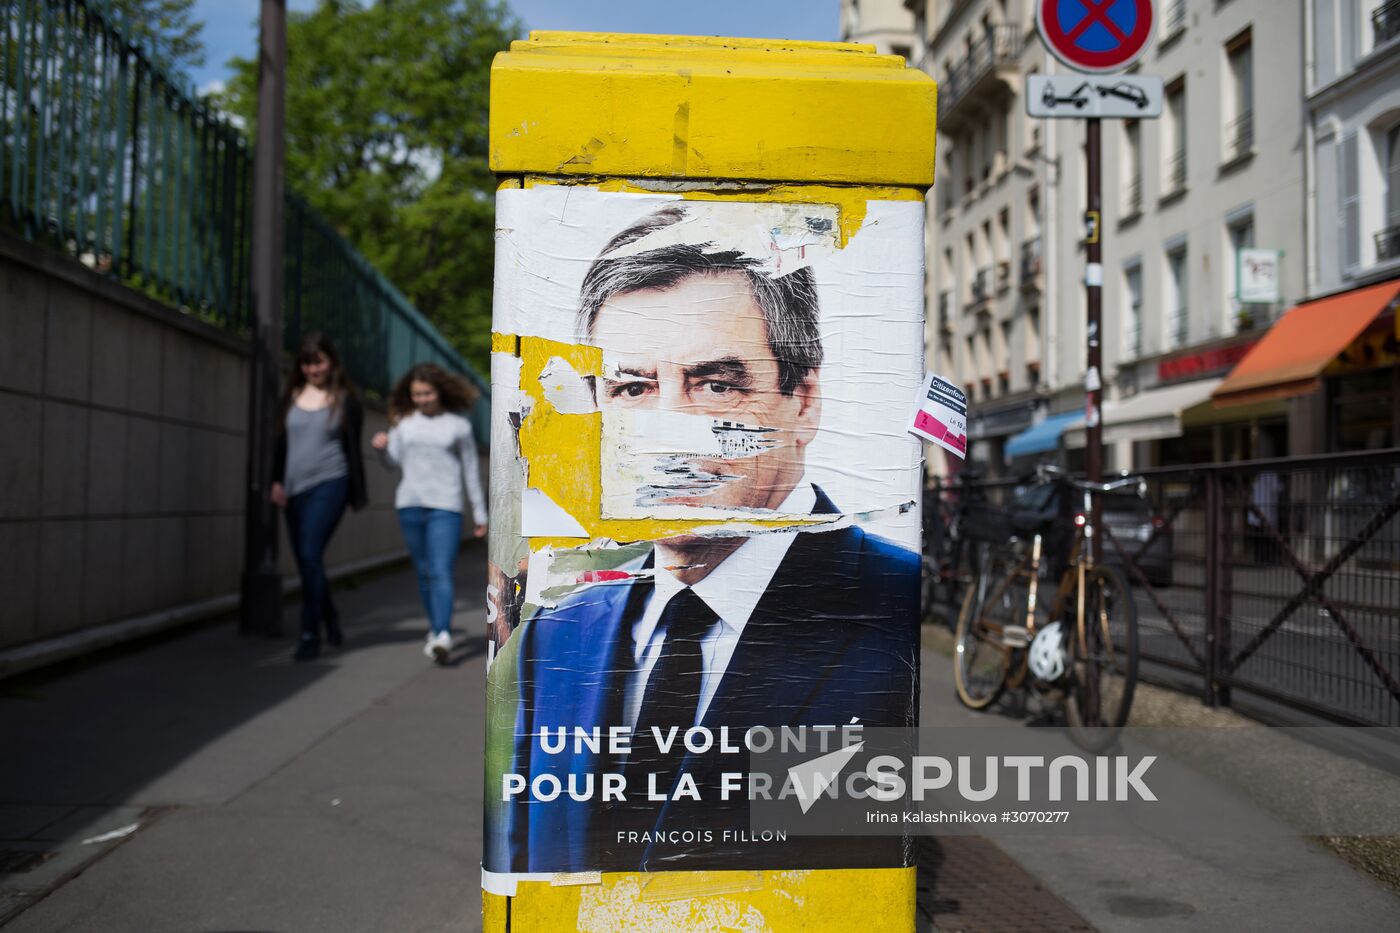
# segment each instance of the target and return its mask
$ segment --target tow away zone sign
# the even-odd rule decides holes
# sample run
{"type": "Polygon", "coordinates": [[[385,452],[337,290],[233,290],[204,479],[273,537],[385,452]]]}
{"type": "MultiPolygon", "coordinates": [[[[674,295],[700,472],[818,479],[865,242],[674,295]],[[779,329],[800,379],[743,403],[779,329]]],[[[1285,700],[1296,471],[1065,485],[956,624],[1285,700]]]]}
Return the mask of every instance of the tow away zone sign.
{"type": "Polygon", "coordinates": [[[1162,76],[1120,75],[1097,77],[1074,74],[1052,76],[1032,75],[1027,76],[1026,96],[1027,114],[1033,117],[1054,118],[1100,117],[1105,118],[1152,118],[1160,116],[1163,107],[1164,83],[1162,76]]]}

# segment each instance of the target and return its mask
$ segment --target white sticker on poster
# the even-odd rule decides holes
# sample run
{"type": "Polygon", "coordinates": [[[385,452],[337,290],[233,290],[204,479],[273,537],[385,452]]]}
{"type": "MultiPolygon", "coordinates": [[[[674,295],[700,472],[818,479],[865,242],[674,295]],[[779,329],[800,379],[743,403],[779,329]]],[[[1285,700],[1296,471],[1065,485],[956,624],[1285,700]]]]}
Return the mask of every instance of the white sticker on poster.
{"type": "Polygon", "coordinates": [[[967,399],[965,393],[950,382],[935,374],[928,374],[924,384],[920,404],[909,429],[911,433],[937,444],[960,458],[966,459],[967,447],[967,399]]]}

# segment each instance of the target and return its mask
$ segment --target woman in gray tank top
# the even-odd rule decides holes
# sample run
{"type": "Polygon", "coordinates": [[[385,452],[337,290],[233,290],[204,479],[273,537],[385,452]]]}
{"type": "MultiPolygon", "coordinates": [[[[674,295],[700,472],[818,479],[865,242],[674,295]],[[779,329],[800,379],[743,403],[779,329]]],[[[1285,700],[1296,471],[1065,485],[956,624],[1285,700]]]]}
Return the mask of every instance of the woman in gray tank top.
{"type": "Polygon", "coordinates": [[[294,659],[302,662],[319,656],[324,628],[326,642],[336,647],[344,640],[326,575],[324,553],[347,505],[359,509],[366,501],[360,439],[363,416],[359,402],[330,339],[318,331],[304,337],[295,367],[282,401],[283,418],[274,463],[273,501],[285,510],[290,541],[302,583],[301,629],[294,659]]]}

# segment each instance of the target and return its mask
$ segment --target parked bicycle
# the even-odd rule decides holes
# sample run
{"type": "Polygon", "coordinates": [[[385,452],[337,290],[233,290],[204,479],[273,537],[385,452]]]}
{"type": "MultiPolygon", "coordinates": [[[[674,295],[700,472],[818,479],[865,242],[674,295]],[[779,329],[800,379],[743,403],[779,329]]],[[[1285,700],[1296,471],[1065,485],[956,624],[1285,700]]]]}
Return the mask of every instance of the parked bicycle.
{"type": "Polygon", "coordinates": [[[935,620],[939,604],[952,608],[960,606],[965,586],[976,576],[989,541],[980,531],[986,525],[982,518],[990,509],[980,469],[969,466],[947,487],[939,486],[927,492],[924,499],[924,527],[922,608],[924,621],[935,620]]]}
{"type": "Polygon", "coordinates": [[[1093,562],[1092,496],[1136,486],[1140,497],[1146,495],[1145,481],[1135,476],[1098,484],[1072,479],[1055,468],[1042,467],[1037,473],[1048,483],[1034,490],[1044,494],[1022,500],[1003,515],[1010,543],[994,552],[969,587],[962,604],[955,633],[955,683],[959,699],[971,709],[986,709],[1007,690],[1027,686],[1048,697],[1059,691],[1072,737],[1085,750],[1100,751],[1109,747],[1128,718],[1137,679],[1138,639],[1136,608],[1129,585],[1118,567],[1093,562]],[[1042,614],[1039,588],[1059,579],[1047,611],[1042,614]]]}

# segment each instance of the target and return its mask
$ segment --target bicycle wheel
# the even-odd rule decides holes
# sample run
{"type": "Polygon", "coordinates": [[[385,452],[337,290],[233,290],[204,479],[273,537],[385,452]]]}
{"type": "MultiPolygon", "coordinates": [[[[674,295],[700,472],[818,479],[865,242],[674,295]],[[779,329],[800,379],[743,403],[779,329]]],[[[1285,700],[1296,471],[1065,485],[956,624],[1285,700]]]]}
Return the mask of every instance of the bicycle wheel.
{"type": "Polygon", "coordinates": [[[1010,602],[1018,567],[1017,562],[1009,557],[999,557],[987,562],[968,586],[962,604],[955,633],[954,652],[955,687],[960,701],[969,708],[976,710],[985,709],[999,697],[1006,685],[1012,651],[1002,642],[1002,632],[1010,620],[1005,610],[1010,602]]]}
{"type": "Polygon", "coordinates": [[[936,600],[939,578],[939,570],[935,561],[924,554],[921,558],[921,605],[920,616],[923,623],[931,622],[936,620],[936,600]]]}
{"type": "MultiPolygon", "coordinates": [[[[1136,685],[1138,662],[1138,632],[1136,607],[1129,585],[1119,569],[1101,564],[1086,574],[1084,601],[1084,639],[1082,644],[1074,627],[1070,629],[1070,680],[1066,701],[1066,716],[1074,742],[1088,751],[1102,751],[1111,746],[1128,719],[1136,685]]],[[[1071,600],[1077,600],[1077,594],[1071,593],[1071,600]]]]}

